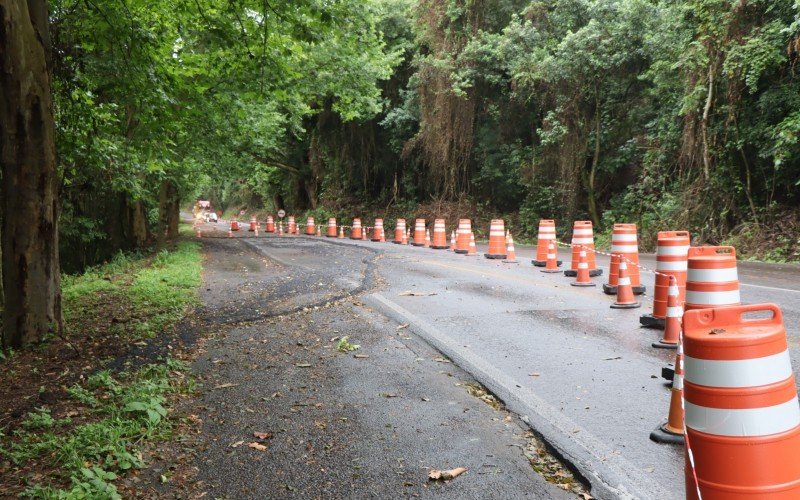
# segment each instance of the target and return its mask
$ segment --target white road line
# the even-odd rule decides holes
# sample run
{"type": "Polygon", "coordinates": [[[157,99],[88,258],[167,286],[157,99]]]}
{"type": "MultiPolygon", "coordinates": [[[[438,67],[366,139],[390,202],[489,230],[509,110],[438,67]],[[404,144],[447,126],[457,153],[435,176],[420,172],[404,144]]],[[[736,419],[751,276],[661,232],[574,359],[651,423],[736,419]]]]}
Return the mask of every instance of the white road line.
{"type": "Polygon", "coordinates": [[[800,293],[800,290],[791,289],[774,287],[744,283],[740,282],[740,286],[745,286],[759,288],[772,290],[786,292],[800,293]]]}

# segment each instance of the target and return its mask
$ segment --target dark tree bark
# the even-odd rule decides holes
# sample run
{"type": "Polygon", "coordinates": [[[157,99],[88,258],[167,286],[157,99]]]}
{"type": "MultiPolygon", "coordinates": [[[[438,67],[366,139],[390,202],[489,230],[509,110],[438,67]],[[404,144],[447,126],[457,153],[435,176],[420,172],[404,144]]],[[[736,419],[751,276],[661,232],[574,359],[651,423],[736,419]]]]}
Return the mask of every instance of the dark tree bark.
{"type": "Polygon", "coordinates": [[[166,179],[161,183],[159,195],[159,221],[157,239],[157,244],[158,248],[163,248],[167,240],[175,240],[178,236],[179,212],[179,196],[177,188],[175,184],[172,180],[166,179]]]}
{"type": "Polygon", "coordinates": [[[2,274],[5,296],[3,315],[3,346],[18,348],[42,341],[49,332],[61,330],[61,306],[57,219],[58,213],[57,179],[51,87],[48,70],[49,32],[46,0],[0,0],[0,130],[1,204],[2,274]]]}

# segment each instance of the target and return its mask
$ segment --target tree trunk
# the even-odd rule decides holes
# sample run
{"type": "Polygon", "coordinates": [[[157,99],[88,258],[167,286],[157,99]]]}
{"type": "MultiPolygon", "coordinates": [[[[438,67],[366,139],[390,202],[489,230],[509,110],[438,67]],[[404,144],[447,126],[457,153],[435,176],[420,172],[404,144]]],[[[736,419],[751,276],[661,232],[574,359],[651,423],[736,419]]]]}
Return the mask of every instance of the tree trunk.
{"type": "Polygon", "coordinates": [[[164,179],[161,184],[159,194],[159,220],[157,238],[157,247],[160,249],[164,247],[167,240],[174,240],[178,235],[179,209],[179,201],[177,189],[174,182],[168,179],[164,179]]]}
{"type": "Polygon", "coordinates": [[[596,204],[595,182],[601,148],[601,113],[599,93],[599,89],[596,87],[595,112],[595,130],[594,153],[590,172],[587,183],[587,201],[589,213],[595,227],[599,229],[600,224],[600,220],[596,204]]]}
{"type": "Polygon", "coordinates": [[[0,0],[0,142],[0,166],[3,170],[0,185],[2,222],[0,228],[2,243],[2,276],[5,294],[3,317],[3,346],[19,348],[42,341],[49,332],[60,333],[62,324],[57,220],[58,214],[57,178],[52,99],[47,60],[49,45],[47,2],[43,0],[0,0]]]}

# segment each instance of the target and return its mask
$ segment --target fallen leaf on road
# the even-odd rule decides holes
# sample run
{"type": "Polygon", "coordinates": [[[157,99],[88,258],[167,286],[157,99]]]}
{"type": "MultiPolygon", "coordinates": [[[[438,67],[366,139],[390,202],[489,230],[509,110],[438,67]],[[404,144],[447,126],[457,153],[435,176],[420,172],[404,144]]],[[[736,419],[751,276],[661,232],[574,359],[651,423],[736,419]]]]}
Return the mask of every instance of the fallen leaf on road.
{"type": "Polygon", "coordinates": [[[230,445],[232,448],[236,448],[244,444],[244,441],[238,441],[230,445]]]}
{"type": "Polygon", "coordinates": [[[239,385],[240,384],[232,383],[223,383],[225,384],[221,384],[214,387],[214,389],[220,389],[234,387],[239,385]]]}
{"type": "Polygon", "coordinates": [[[436,357],[438,358],[434,358],[434,361],[442,363],[451,363],[451,361],[447,359],[440,357],[436,357]]]}
{"type": "Polygon", "coordinates": [[[409,291],[405,291],[398,294],[400,296],[432,296],[437,294],[434,292],[419,292],[409,291]]]}
{"type": "Polygon", "coordinates": [[[258,439],[264,440],[273,438],[273,433],[271,432],[254,432],[253,435],[258,439]]]}
{"type": "Polygon", "coordinates": [[[457,477],[467,471],[467,468],[460,467],[455,469],[440,471],[442,470],[432,469],[429,474],[429,480],[440,480],[444,481],[451,480],[457,477]]]}
{"type": "Polygon", "coordinates": [[[267,446],[264,445],[256,442],[251,442],[247,444],[248,447],[259,451],[263,451],[267,450],[267,446]]]}
{"type": "Polygon", "coordinates": [[[530,374],[529,372],[529,376],[536,377],[537,377],[541,375],[539,372],[531,372],[530,374]]]}
{"type": "Polygon", "coordinates": [[[305,368],[313,366],[312,365],[308,363],[295,363],[295,366],[297,367],[301,367],[305,368]]]}
{"type": "Polygon", "coordinates": [[[341,337],[336,336],[338,337],[334,337],[329,340],[331,342],[333,342],[339,339],[341,337]]]}
{"type": "Polygon", "coordinates": [[[369,358],[369,355],[363,354],[355,354],[354,357],[360,359],[369,358]]]}
{"type": "Polygon", "coordinates": [[[400,330],[408,327],[409,325],[407,322],[396,327],[396,330],[400,330]]]}

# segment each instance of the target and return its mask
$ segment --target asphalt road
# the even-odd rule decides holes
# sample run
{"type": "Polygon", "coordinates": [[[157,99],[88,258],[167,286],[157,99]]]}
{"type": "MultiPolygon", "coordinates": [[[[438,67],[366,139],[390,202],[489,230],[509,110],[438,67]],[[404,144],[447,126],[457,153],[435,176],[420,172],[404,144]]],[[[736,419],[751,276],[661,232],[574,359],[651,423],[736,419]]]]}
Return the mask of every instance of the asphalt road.
{"type": "MultiPolygon", "coordinates": [[[[479,257],[467,257],[447,251],[379,243],[285,235],[279,249],[269,242],[281,238],[263,234],[253,242],[271,256],[303,268],[326,269],[331,280],[345,280],[335,259],[318,262],[303,256],[308,243],[319,247],[364,246],[380,250],[383,257],[376,261],[377,287],[365,293],[364,302],[398,322],[408,322],[410,330],[444,353],[491,390],[581,472],[592,485],[592,493],[599,498],[683,498],[683,448],[656,444],[648,439],[650,431],[667,417],[670,387],[660,378],[661,367],[674,360],[674,351],[654,349],[650,343],[658,339],[661,331],[640,328],[638,317],[652,309],[649,295],[643,296],[641,309],[625,310],[609,309],[614,298],[603,294],[600,286],[607,276],[607,258],[597,258],[605,275],[594,279],[598,288],[574,288],[562,274],[547,275],[530,265],[534,249],[517,246],[519,264],[508,264],[479,257]]],[[[788,332],[791,356],[796,375],[800,365],[797,326],[800,315],[800,266],[739,262],[742,302],[747,303],[775,302],[782,308],[788,332]]],[[[651,293],[653,276],[645,274],[641,279],[651,293]]],[[[653,256],[641,256],[644,266],[655,267],[653,256]]],[[[559,257],[568,262],[566,250],[559,257]]],[[[235,236],[253,236],[244,231],[235,236]]],[[[480,256],[485,246],[478,244],[480,256]]]]}

